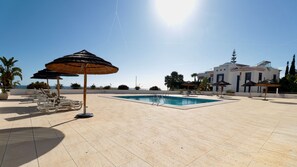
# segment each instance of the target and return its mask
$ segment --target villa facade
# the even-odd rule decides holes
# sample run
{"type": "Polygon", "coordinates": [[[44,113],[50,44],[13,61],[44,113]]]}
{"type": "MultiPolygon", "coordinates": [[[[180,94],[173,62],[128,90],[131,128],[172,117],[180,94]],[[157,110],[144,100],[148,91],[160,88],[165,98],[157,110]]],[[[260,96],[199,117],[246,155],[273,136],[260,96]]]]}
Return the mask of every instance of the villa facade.
{"type": "MultiPolygon", "coordinates": [[[[280,72],[281,70],[271,67],[271,62],[269,61],[262,61],[255,66],[251,66],[247,65],[228,62],[224,64],[214,67],[214,71],[208,71],[204,73],[199,73],[198,75],[198,79],[201,78],[205,77],[209,78],[210,83],[212,84],[217,82],[223,80],[231,84],[225,87],[224,90],[232,90],[235,92],[249,92],[249,87],[243,86],[242,85],[246,83],[250,80],[256,83],[266,80],[272,80],[278,82],[280,77],[280,72]]],[[[253,86],[255,87],[251,87],[251,92],[262,92],[261,87],[253,86]]],[[[218,89],[219,88],[215,87],[214,86],[213,91],[217,91],[218,89]]]]}

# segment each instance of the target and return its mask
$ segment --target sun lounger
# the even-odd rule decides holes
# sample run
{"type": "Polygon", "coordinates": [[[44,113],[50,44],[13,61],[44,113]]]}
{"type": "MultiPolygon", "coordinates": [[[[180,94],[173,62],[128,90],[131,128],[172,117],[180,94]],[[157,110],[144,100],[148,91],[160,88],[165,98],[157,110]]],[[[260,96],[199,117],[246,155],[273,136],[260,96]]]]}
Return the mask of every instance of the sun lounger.
{"type": "Polygon", "coordinates": [[[77,110],[81,109],[82,105],[82,103],[81,101],[77,101],[64,98],[62,98],[55,96],[50,96],[43,91],[43,93],[38,97],[37,104],[37,109],[40,111],[44,112],[48,112],[51,110],[59,111],[60,110],[77,110]]]}

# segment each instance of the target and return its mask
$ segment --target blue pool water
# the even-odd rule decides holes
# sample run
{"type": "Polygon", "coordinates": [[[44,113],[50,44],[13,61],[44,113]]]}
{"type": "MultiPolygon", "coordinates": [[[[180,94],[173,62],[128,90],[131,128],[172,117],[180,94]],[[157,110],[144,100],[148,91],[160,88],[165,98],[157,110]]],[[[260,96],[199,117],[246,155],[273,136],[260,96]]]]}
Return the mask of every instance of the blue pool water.
{"type": "Polygon", "coordinates": [[[153,103],[158,104],[166,104],[178,106],[182,106],[189,105],[205,103],[216,102],[220,100],[203,99],[199,98],[186,98],[182,97],[164,96],[159,96],[153,95],[155,96],[116,96],[116,97],[125,99],[136,100],[153,104],[153,103]]]}

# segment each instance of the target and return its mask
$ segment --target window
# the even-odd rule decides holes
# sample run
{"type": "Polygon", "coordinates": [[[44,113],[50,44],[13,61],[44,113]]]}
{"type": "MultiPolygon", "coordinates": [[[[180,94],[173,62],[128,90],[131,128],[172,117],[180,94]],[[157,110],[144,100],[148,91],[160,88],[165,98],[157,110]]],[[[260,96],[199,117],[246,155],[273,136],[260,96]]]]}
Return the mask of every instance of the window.
{"type": "Polygon", "coordinates": [[[224,74],[217,74],[217,82],[224,80],[224,74]]]}
{"type": "Polygon", "coordinates": [[[259,73],[258,81],[262,81],[262,73],[259,73]]]}
{"type": "MultiPolygon", "coordinates": [[[[246,74],[245,72],[245,81],[249,80],[251,80],[251,72],[247,72],[246,74]]],[[[246,83],[247,82],[245,82],[245,83],[246,83]]]]}
{"type": "MultiPolygon", "coordinates": [[[[224,74],[217,74],[217,75],[216,79],[217,78],[216,82],[218,82],[224,80],[224,74]]],[[[218,91],[218,86],[216,86],[216,91],[218,91]]]]}
{"type": "Polygon", "coordinates": [[[276,74],[274,74],[273,77],[273,81],[276,82],[277,81],[276,78],[276,74]]]}
{"type": "MultiPolygon", "coordinates": [[[[247,72],[246,74],[245,72],[245,82],[243,83],[248,83],[246,82],[251,81],[251,72],[247,72]]],[[[244,92],[246,92],[246,86],[244,86],[244,92]]]]}

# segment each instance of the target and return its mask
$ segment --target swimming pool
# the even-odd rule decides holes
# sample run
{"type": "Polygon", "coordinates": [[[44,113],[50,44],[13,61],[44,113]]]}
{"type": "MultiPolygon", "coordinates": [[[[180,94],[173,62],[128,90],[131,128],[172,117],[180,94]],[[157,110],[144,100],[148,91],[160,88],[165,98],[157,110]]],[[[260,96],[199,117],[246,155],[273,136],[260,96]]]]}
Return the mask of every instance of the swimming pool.
{"type": "Polygon", "coordinates": [[[176,97],[174,96],[166,96],[154,95],[152,96],[116,96],[117,98],[121,98],[131,100],[135,100],[148,103],[159,105],[164,105],[162,104],[177,106],[184,106],[197,104],[206,103],[217,102],[221,100],[204,99],[200,98],[176,97]]]}

